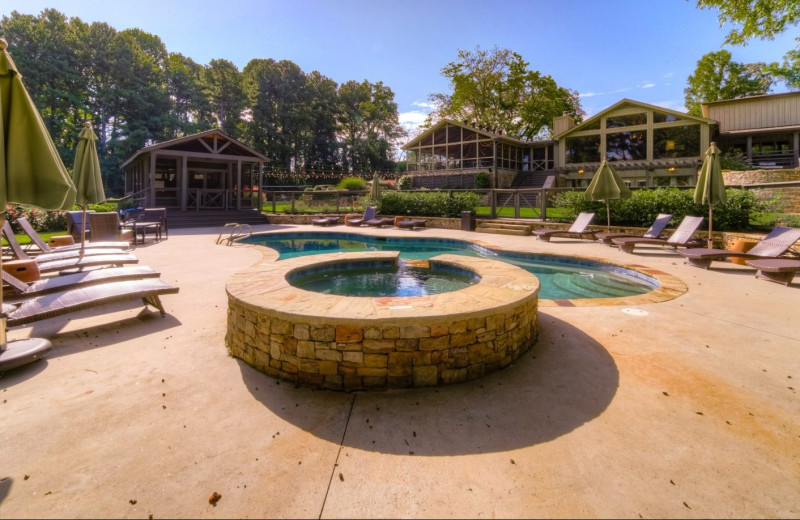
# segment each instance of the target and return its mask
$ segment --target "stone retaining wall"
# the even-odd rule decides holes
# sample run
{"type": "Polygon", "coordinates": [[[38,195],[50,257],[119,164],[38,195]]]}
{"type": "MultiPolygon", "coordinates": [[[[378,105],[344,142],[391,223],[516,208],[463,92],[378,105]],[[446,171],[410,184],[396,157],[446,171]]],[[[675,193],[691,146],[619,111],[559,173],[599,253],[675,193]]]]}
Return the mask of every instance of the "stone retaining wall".
{"type": "Polygon", "coordinates": [[[332,262],[348,263],[361,258],[398,257],[396,252],[334,253],[274,262],[263,262],[235,276],[227,286],[229,296],[227,346],[230,354],[270,376],[312,387],[347,391],[382,388],[421,387],[457,383],[478,378],[510,364],[535,344],[538,327],[538,279],[524,270],[503,262],[457,255],[441,255],[431,260],[478,272],[483,277],[480,283],[459,291],[428,296],[405,298],[362,298],[313,293],[295,288],[286,282],[285,273],[306,266],[332,262]]]}

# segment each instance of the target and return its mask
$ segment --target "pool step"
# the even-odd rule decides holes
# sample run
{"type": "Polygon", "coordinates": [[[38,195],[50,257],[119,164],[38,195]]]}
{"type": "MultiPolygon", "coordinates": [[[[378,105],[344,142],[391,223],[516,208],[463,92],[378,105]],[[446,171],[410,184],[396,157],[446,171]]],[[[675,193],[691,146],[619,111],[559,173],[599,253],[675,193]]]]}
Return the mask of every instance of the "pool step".
{"type": "Polygon", "coordinates": [[[597,278],[575,274],[557,273],[552,280],[553,284],[563,290],[568,292],[576,297],[612,297],[630,295],[630,287],[620,282],[606,278],[597,278]]]}
{"type": "Polygon", "coordinates": [[[524,236],[531,235],[531,226],[527,224],[505,222],[501,221],[481,221],[477,221],[476,232],[500,234],[524,236]]]}

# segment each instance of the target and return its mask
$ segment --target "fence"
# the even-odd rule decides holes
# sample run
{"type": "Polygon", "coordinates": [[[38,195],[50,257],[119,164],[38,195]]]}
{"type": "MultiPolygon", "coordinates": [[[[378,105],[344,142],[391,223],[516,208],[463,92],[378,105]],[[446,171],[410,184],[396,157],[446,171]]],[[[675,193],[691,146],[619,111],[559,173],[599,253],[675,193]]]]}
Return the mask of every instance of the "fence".
{"type": "MultiPolygon", "coordinates": [[[[447,189],[434,191],[451,193],[468,191],[479,194],[480,200],[475,215],[480,218],[502,218],[546,220],[548,209],[552,209],[557,195],[562,192],[575,191],[584,191],[584,189],[568,188],[529,188],[527,189],[447,189]]],[[[339,213],[348,212],[359,213],[364,211],[369,195],[368,191],[329,190],[323,191],[276,191],[264,186],[262,194],[264,198],[263,211],[274,214],[281,213],[297,214],[308,213],[339,213]]],[[[779,211],[787,213],[800,213],[800,181],[728,186],[753,191],[760,201],[777,201],[779,211]]],[[[408,192],[429,193],[434,190],[407,190],[408,192]]],[[[687,190],[694,190],[694,186],[683,186],[676,189],[687,190]]],[[[633,190],[656,189],[645,187],[632,187],[633,190]]]]}

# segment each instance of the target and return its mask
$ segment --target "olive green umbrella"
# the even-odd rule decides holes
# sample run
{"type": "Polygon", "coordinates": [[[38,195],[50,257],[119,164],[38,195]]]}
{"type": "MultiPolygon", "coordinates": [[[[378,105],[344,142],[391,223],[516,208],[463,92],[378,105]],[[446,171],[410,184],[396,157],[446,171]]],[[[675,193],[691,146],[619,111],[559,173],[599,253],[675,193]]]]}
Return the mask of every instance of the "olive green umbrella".
{"type": "Polygon", "coordinates": [[[378,174],[374,174],[372,182],[370,197],[376,203],[380,201],[380,178],[378,174]]]}
{"type": "Polygon", "coordinates": [[[708,235],[708,248],[713,248],[712,230],[713,208],[715,204],[722,203],[727,200],[724,182],[721,169],[721,151],[713,141],[705,155],[704,161],[701,167],[694,194],[694,202],[700,204],[708,204],[709,208],[708,224],[709,228],[708,235]]]}
{"type": "Polygon", "coordinates": [[[592,179],[585,193],[585,200],[592,201],[605,200],[607,211],[607,231],[610,232],[610,209],[609,200],[614,199],[626,199],[631,197],[631,193],[628,187],[614,170],[608,162],[604,159],[592,179]]]}
{"type": "MultiPolygon", "coordinates": [[[[0,214],[0,225],[4,224],[6,207],[13,203],[49,209],[70,209],[74,203],[76,190],[49,134],[37,110],[24,85],[13,61],[6,50],[9,44],[0,38],[0,214]]],[[[0,372],[42,357],[51,346],[49,342],[35,338],[11,342],[6,342],[6,320],[4,311],[0,320],[0,372]]],[[[2,295],[0,291],[0,307],[2,307],[2,295]]]]}
{"type": "Polygon", "coordinates": [[[77,146],[73,171],[73,181],[77,190],[76,201],[82,208],[81,243],[80,256],[84,255],[85,245],[86,213],[88,204],[100,204],[106,201],[96,144],[97,139],[90,122],[86,122],[79,136],[79,141],[77,146]]]}

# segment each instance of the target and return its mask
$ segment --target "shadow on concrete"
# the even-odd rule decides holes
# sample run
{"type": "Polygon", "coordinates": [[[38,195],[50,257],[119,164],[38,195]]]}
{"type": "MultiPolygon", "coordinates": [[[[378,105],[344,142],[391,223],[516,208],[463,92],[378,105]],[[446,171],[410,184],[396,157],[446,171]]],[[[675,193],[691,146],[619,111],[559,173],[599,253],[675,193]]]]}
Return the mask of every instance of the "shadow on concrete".
{"type": "MultiPolygon", "coordinates": [[[[47,359],[52,353],[52,349],[45,358],[12,369],[4,372],[0,373],[0,390],[6,389],[23,382],[36,376],[43,371],[47,366],[47,359]]],[[[2,403],[2,398],[0,398],[0,403],[2,403]]]]}
{"type": "Polygon", "coordinates": [[[311,390],[271,379],[238,360],[244,381],[257,400],[286,421],[321,438],[353,448],[384,453],[424,455],[461,455],[511,450],[550,441],[577,428],[601,414],[611,401],[618,387],[619,373],[610,355],[601,345],[574,326],[540,311],[540,336],[533,349],[508,368],[469,383],[435,388],[348,393],[311,390]],[[330,416],[330,406],[339,408],[338,413],[350,415],[345,432],[328,429],[321,417],[330,416]]]}
{"type": "Polygon", "coordinates": [[[13,479],[10,477],[4,477],[0,479],[0,505],[5,500],[8,495],[13,484],[13,479]]]}

